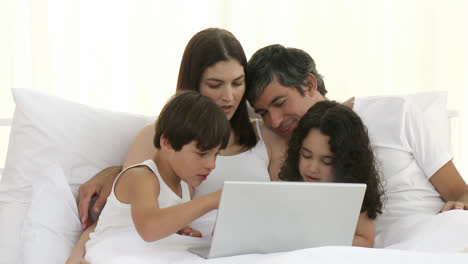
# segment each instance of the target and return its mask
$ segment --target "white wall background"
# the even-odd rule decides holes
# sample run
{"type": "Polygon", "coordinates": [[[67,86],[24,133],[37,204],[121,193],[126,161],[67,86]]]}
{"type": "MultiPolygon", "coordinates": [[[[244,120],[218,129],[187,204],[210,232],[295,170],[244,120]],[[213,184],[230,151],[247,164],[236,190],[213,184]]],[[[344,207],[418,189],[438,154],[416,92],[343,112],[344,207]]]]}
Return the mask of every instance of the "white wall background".
{"type": "MultiPolygon", "coordinates": [[[[179,64],[185,45],[193,34],[207,27],[222,27],[231,31],[242,42],[248,58],[259,48],[274,43],[305,49],[315,59],[320,73],[324,75],[330,98],[342,100],[355,95],[395,94],[444,89],[449,95],[449,109],[458,109],[460,117],[454,127],[458,135],[468,134],[468,55],[468,1],[460,0],[282,0],[171,1],[159,0],[1,0],[0,5],[0,118],[12,118],[14,104],[10,92],[11,87],[26,87],[102,108],[152,115],[156,114],[175,89],[179,64]]],[[[467,178],[468,170],[468,140],[460,136],[456,139],[454,151],[456,164],[467,178]]],[[[0,128],[0,164],[4,163],[7,146],[8,128],[0,128]]]]}

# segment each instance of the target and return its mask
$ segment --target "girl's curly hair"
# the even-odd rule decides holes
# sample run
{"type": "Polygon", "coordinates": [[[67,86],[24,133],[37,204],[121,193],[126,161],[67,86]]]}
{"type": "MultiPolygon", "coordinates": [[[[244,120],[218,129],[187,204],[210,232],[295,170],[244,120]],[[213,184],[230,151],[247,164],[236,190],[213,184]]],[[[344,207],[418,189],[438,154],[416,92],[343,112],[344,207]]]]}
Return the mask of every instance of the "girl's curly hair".
{"type": "Polygon", "coordinates": [[[333,155],[332,164],[335,174],[335,182],[350,183],[365,183],[367,187],[363,203],[361,208],[361,212],[366,212],[371,219],[375,219],[377,215],[382,213],[382,206],[383,190],[375,164],[375,160],[373,152],[371,148],[367,130],[359,116],[350,109],[334,101],[323,101],[317,103],[307,111],[307,112],[301,119],[292,134],[288,146],[285,162],[279,174],[279,179],[287,181],[303,181],[298,168],[300,150],[302,146],[303,141],[311,129],[317,129],[323,134],[330,138],[329,143],[330,149],[333,155]]]}

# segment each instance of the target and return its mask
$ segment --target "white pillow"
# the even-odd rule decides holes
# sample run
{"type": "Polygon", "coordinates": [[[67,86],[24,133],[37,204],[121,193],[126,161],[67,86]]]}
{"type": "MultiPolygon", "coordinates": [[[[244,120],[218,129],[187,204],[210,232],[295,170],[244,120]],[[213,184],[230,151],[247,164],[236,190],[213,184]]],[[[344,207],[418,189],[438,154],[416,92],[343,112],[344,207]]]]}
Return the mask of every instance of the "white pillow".
{"type": "Polygon", "coordinates": [[[155,118],[139,115],[114,112],[98,109],[66,100],[25,89],[12,89],[16,106],[12,124],[6,161],[0,185],[0,263],[16,263],[19,255],[19,239],[25,215],[30,202],[33,179],[41,176],[40,168],[44,168],[54,161],[62,169],[74,193],[80,184],[86,181],[97,172],[109,166],[122,165],[131,144],[142,127],[150,122],[154,122],[155,118]]]}
{"type": "Polygon", "coordinates": [[[61,264],[65,263],[81,233],[81,229],[76,202],[72,194],[62,169],[56,165],[52,165],[41,171],[40,176],[35,178],[33,186],[32,199],[23,227],[21,239],[21,263],[25,264],[34,263],[38,263],[61,264]]]}

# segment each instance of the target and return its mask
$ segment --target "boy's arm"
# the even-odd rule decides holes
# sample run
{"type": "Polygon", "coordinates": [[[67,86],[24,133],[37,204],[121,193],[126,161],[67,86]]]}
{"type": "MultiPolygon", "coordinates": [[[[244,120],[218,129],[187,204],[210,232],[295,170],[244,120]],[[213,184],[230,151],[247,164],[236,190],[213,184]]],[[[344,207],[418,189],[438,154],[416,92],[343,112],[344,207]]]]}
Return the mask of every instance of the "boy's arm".
{"type": "Polygon", "coordinates": [[[142,239],[148,242],[161,239],[177,232],[185,227],[194,220],[198,218],[207,212],[218,207],[221,190],[178,205],[160,209],[157,200],[159,193],[159,182],[152,172],[146,170],[145,174],[140,171],[130,170],[126,172],[133,174],[128,176],[128,190],[129,204],[131,204],[131,212],[133,221],[136,229],[142,239]]]}
{"type": "Polygon", "coordinates": [[[86,251],[85,247],[86,243],[89,239],[89,233],[94,232],[97,222],[95,222],[84,231],[75,245],[69,258],[67,259],[66,264],[72,264],[87,263],[84,259],[84,258],[86,251]]]}
{"type": "Polygon", "coordinates": [[[375,223],[374,219],[369,218],[367,214],[367,212],[362,212],[359,217],[354,237],[352,245],[354,246],[367,247],[371,247],[371,249],[374,245],[375,229],[375,223]]]}

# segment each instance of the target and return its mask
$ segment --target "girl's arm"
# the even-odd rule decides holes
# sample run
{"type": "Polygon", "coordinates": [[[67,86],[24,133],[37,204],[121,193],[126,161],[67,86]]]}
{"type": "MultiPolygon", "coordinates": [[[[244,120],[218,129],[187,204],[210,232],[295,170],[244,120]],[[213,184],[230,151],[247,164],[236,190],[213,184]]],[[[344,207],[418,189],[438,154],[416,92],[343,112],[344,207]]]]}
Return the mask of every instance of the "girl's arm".
{"type": "Polygon", "coordinates": [[[89,234],[94,231],[97,224],[97,222],[96,222],[90,226],[83,232],[78,241],[75,245],[69,258],[67,259],[66,264],[80,264],[87,263],[84,259],[84,258],[86,251],[85,246],[86,244],[89,239],[89,234]]]}
{"type": "Polygon", "coordinates": [[[359,217],[354,237],[352,245],[354,246],[367,247],[371,247],[371,249],[374,245],[375,229],[375,220],[368,217],[367,212],[362,212],[359,217]]]}
{"type": "Polygon", "coordinates": [[[175,233],[181,230],[193,221],[209,211],[218,207],[221,191],[215,192],[181,204],[161,209],[157,201],[159,194],[160,186],[156,176],[148,169],[144,167],[136,167],[127,171],[117,183],[115,192],[118,199],[122,202],[130,204],[132,217],[135,227],[142,239],[148,242],[155,241],[175,233]]]}

